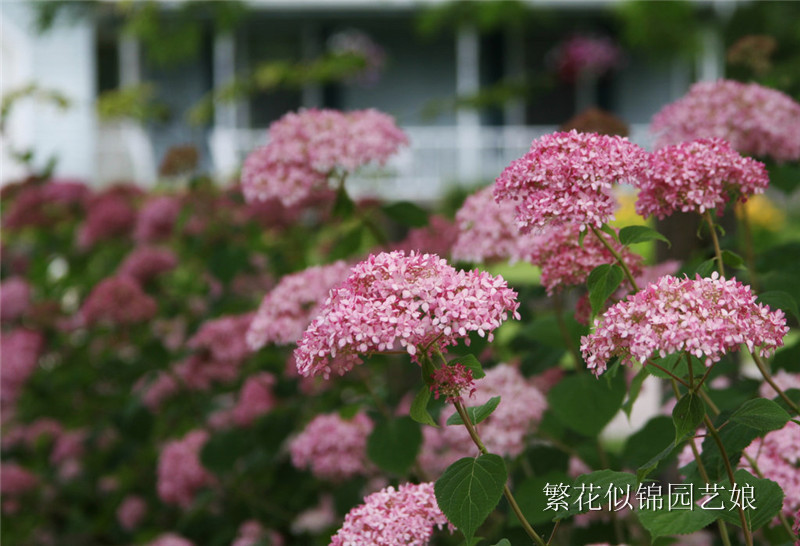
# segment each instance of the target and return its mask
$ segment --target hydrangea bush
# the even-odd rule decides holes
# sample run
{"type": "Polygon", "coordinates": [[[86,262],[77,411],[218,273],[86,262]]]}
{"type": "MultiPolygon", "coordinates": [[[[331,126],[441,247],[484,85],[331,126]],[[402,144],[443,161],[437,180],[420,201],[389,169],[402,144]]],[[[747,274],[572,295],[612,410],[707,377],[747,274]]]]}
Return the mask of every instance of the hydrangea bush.
{"type": "Polygon", "coordinates": [[[709,85],[697,86],[654,119],[654,129],[672,138],[652,153],[620,137],[573,131],[545,135],[487,185],[465,196],[454,215],[408,203],[352,202],[344,186],[348,175],[371,163],[383,164],[408,140],[391,117],[376,111],[307,110],[287,114],[270,128],[268,144],[246,158],[240,184],[224,187],[198,176],[184,189],[93,188],[72,180],[25,180],[2,189],[2,278],[0,282],[2,457],[0,476],[2,539],[7,544],[285,545],[438,544],[791,544],[797,537],[800,490],[800,389],[796,217],[778,238],[764,228],[754,261],[738,258],[742,230],[721,234],[715,218],[755,194],[776,195],[761,157],[767,149],[783,161],[794,160],[798,109],[771,94],[718,81],[715,89],[765,97],[781,107],[781,124],[757,112],[761,99],[722,102],[744,109],[724,122],[718,109],[703,110],[709,85]],[[679,262],[654,262],[652,247],[670,244],[649,222],[680,209],[705,218],[704,250],[679,262]],[[637,192],[635,222],[612,224],[620,194],[637,192]],[[730,124],[754,119],[774,129],[767,135],[730,124]],[[710,511],[713,492],[727,507],[710,511]]]}

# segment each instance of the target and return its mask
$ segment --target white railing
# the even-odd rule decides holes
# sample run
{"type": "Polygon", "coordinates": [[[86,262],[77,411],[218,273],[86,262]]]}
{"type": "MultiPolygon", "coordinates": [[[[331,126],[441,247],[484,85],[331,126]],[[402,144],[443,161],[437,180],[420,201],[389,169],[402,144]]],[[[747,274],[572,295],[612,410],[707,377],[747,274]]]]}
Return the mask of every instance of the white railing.
{"type": "MultiPolygon", "coordinates": [[[[559,129],[554,126],[498,126],[463,129],[455,126],[407,126],[402,128],[409,135],[410,145],[403,149],[384,167],[366,169],[347,183],[353,196],[374,196],[390,200],[430,201],[437,199],[449,188],[460,185],[472,186],[493,181],[510,162],[526,153],[533,140],[559,129]]],[[[217,173],[227,175],[239,168],[245,156],[252,150],[266,142],[268,132],[264,129],[248,130],[214,129],[210,139],[210,148],[217,173]]],[[[646,124],[631,126],[631,140],[647,148],[650,144],[646,124]]]]}

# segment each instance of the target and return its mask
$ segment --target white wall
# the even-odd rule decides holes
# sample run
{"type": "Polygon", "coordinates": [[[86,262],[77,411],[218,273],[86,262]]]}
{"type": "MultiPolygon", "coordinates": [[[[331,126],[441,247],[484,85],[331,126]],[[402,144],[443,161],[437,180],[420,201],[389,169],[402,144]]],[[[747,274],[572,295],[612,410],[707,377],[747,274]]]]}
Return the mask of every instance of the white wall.
{"type": "MultiPolygon", "coordinates": [[[[0,29],[3,55],[1,87],[3,93],[29,83],[35,83],[45,89],[57,90],[70,99],[71,107],[63,112],[48,104],[26,99],[12,111],[6,136],[17,148],[33,146],[39,166],[54,154],[58,157],[56,175],[78,177],[90,182],[94,181],[95,167],[96,122],[94,106],[95,94],[95,40],[93,23],[88,20],[56,21],[56,25],[45,34],[37,35],[33,23],[33,14],[27,2],[16,0],[0,2],[0,29]]],[[[4,153],[0,180],[4,183],[20,174],[18,166],[12,164],[4,153]]]]}

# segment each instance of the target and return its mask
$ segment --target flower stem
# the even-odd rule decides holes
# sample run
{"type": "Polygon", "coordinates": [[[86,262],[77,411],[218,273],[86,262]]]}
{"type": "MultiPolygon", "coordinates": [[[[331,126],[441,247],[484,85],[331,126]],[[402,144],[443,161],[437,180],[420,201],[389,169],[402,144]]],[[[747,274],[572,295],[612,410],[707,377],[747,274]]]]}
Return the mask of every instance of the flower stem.
{"type": "Polygon", "coordinates": [[[638,285],[630,270],[620,255],[606,239],[594,225],[590,225],[591,230],[606,248],[611,253],[622,268],[634,292],[638,292],[639,290],[638,285]]]}
{"type": "MultiPolygon", "coordinates": [[[[745,452],[742,453],[747,460],[751,467],[755,472],[757,476],[761,479],[765,479],[765,477],[758,466],[756,460],[749,455],[745,452]]],[[[784,529],[788,531],[790,536],[794,536],[794,532],[790,523],[787,519],[785,515],[782,510],[778,512],[778,517],[784,529]]]]}
{"type": "Polygon", "coordinates": [[[671,379],[680,383],[685,387],[689,388],[689,384],[685,381],[668,370],[661,366],[648,359],[644,364],[652,366],[660,370],[669,375],[671,379]]]}
{"type": "Polygon", "coordinates": [[[557,291],[553,296],[553,305],[559,329],[569,353],[573,356],[575,371],[581,374],[584,370],[584,365],[583,360],[578,350],[573,341],[564,319],[563,312],[563,302],[559,293],[557,291]]]}
{"type": "MultiPolygon", "coordinates": [[[[545,542],[536,532],[524,516],[510,489],[507,484],[504,484],[503,492],[511,508],[527,533],[534,541],[538,546],[546,546],[545,542]]],[[[479,436],[460,400],[455,400],[454,405],[471,438],[482,454],[488,454],[489,452],[479,436]]]]}
{"type": "MultiPolygon", "coordinates": [[[[735,485],[735,480],[733,470],[727,453],[718,431],[714,426],[709,416],[705,414],[704,419],[707,429],[712,436],[722,456],[722,460],[724,464],[732,489],[735,485]]],[[[739,505],[738,511],[744,534],[746,546],[753,546],[753,542],[752,535],[747,523],[747,519],[745,515],[743,506],[739,505]]]]}
{"type": "Polygon", "coordinates": [[[710,232],[715,251],[715,255],[718,263],[718,269],[721,276],[726,277],[721,250],[714,223],[709,210],[704,211],[704,217],[709,227],[710,232]]]}
{"type": "Polygon", "coordinates": [[[759,291],[755,268],[755,262],[754,247],[750,222],[749,217],[748,208],[746,203],[740,203],[739,206],[741,223],[744,236],[744,253],[746,262],[750,277],[750,284],[755,292],[759,291]]]}
{"type": "Polygon", "coordinates": [[[779,395],[796,414],[800,416],[800,407],[789,398],[786,394],[775,382],[763,361],[756,351],[751,351],[751,354],[762,375],[767,382],[779,395]]]}

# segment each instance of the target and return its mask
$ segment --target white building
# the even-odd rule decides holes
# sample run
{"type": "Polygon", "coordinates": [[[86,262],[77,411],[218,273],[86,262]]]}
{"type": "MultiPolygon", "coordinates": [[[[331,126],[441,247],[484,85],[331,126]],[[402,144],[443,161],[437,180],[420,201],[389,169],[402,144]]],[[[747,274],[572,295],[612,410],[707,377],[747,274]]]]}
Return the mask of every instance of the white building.
{"type": "Polygon", "coordinates": [[[693,62],[678,59],[655,66],[631,53],[621,68],[591,87],[562,85],[540,95],[508,102],[503,109],[465,110],[445,109],[434,117],[425,116],[425,106],[436,100],[446,103],[457,95],[469,95],[504,78],[546,71],[545,55],[566,33],[601,26],[609,1],[529,1],[525,4],[559,10],[575,28],[529,32],[523,27],[511,27],[482,32],[469,24],[423,39],[414,31],[420,10],[442,1],[380,0],[265,0],[249,3],[250,10],[231,33],[215,33],[213,21],[207,21],[198,56],[176,67],[161,70],[149,64],[139,42],[121,34],[112,21],[96,18],[58,19],[53,29],[41,35],[33,30],[33,11],[26,1],[4,0],[0,5],[1,93],[35,81],[42,88],[57,89],[70,98],[73,106],[63,113],[29,99],[13,109],[3,140],[2,182],[20,176],[21,170],[5,153],[9,141],[17,148],[33,148],[42,162],[51,154],[58,155],[58,175],[79,177],[100,184],[124,178],[148,185],[156,179],[158,162],[170,146],[191,143],[200,149],[208,169],[223,177],[235,172],[245,154],[265,138],[267,125],[287,111],[310,106],[350,109],[373,107],[394,114],[413,144],[392,163],[393,178],[381,181],[381,189],[395,198],[425,199],[439,194],[444,185],[456,181],[467,183],[493,179],[509,162],[526,151],[534,137],[549,132],[573,115],[582,104],[595,103],[631,124],[631,139],[647,145],[646,127],[654,111],[685,93],[693,79],[716,79],[722,75],[723,54],[720,39],[711,32],[706,36],[704,51],[693,62]],[[323,50],[329,36],[344,29],[357,29],[371,36],[387,53],[387,65],[375,85],[310,85],[295,91],[284,90],[216,107],[212,124],[193,129],[182,118],[187,108],[211,90],[263,60],[312,58],[323,50]],[[173,122],[143,126],[134,122],[100,123],[95,112],[96,95],[105,88],[130,85],[151,80],[159,86],[159,99],[173,108],[173,122]]]}

